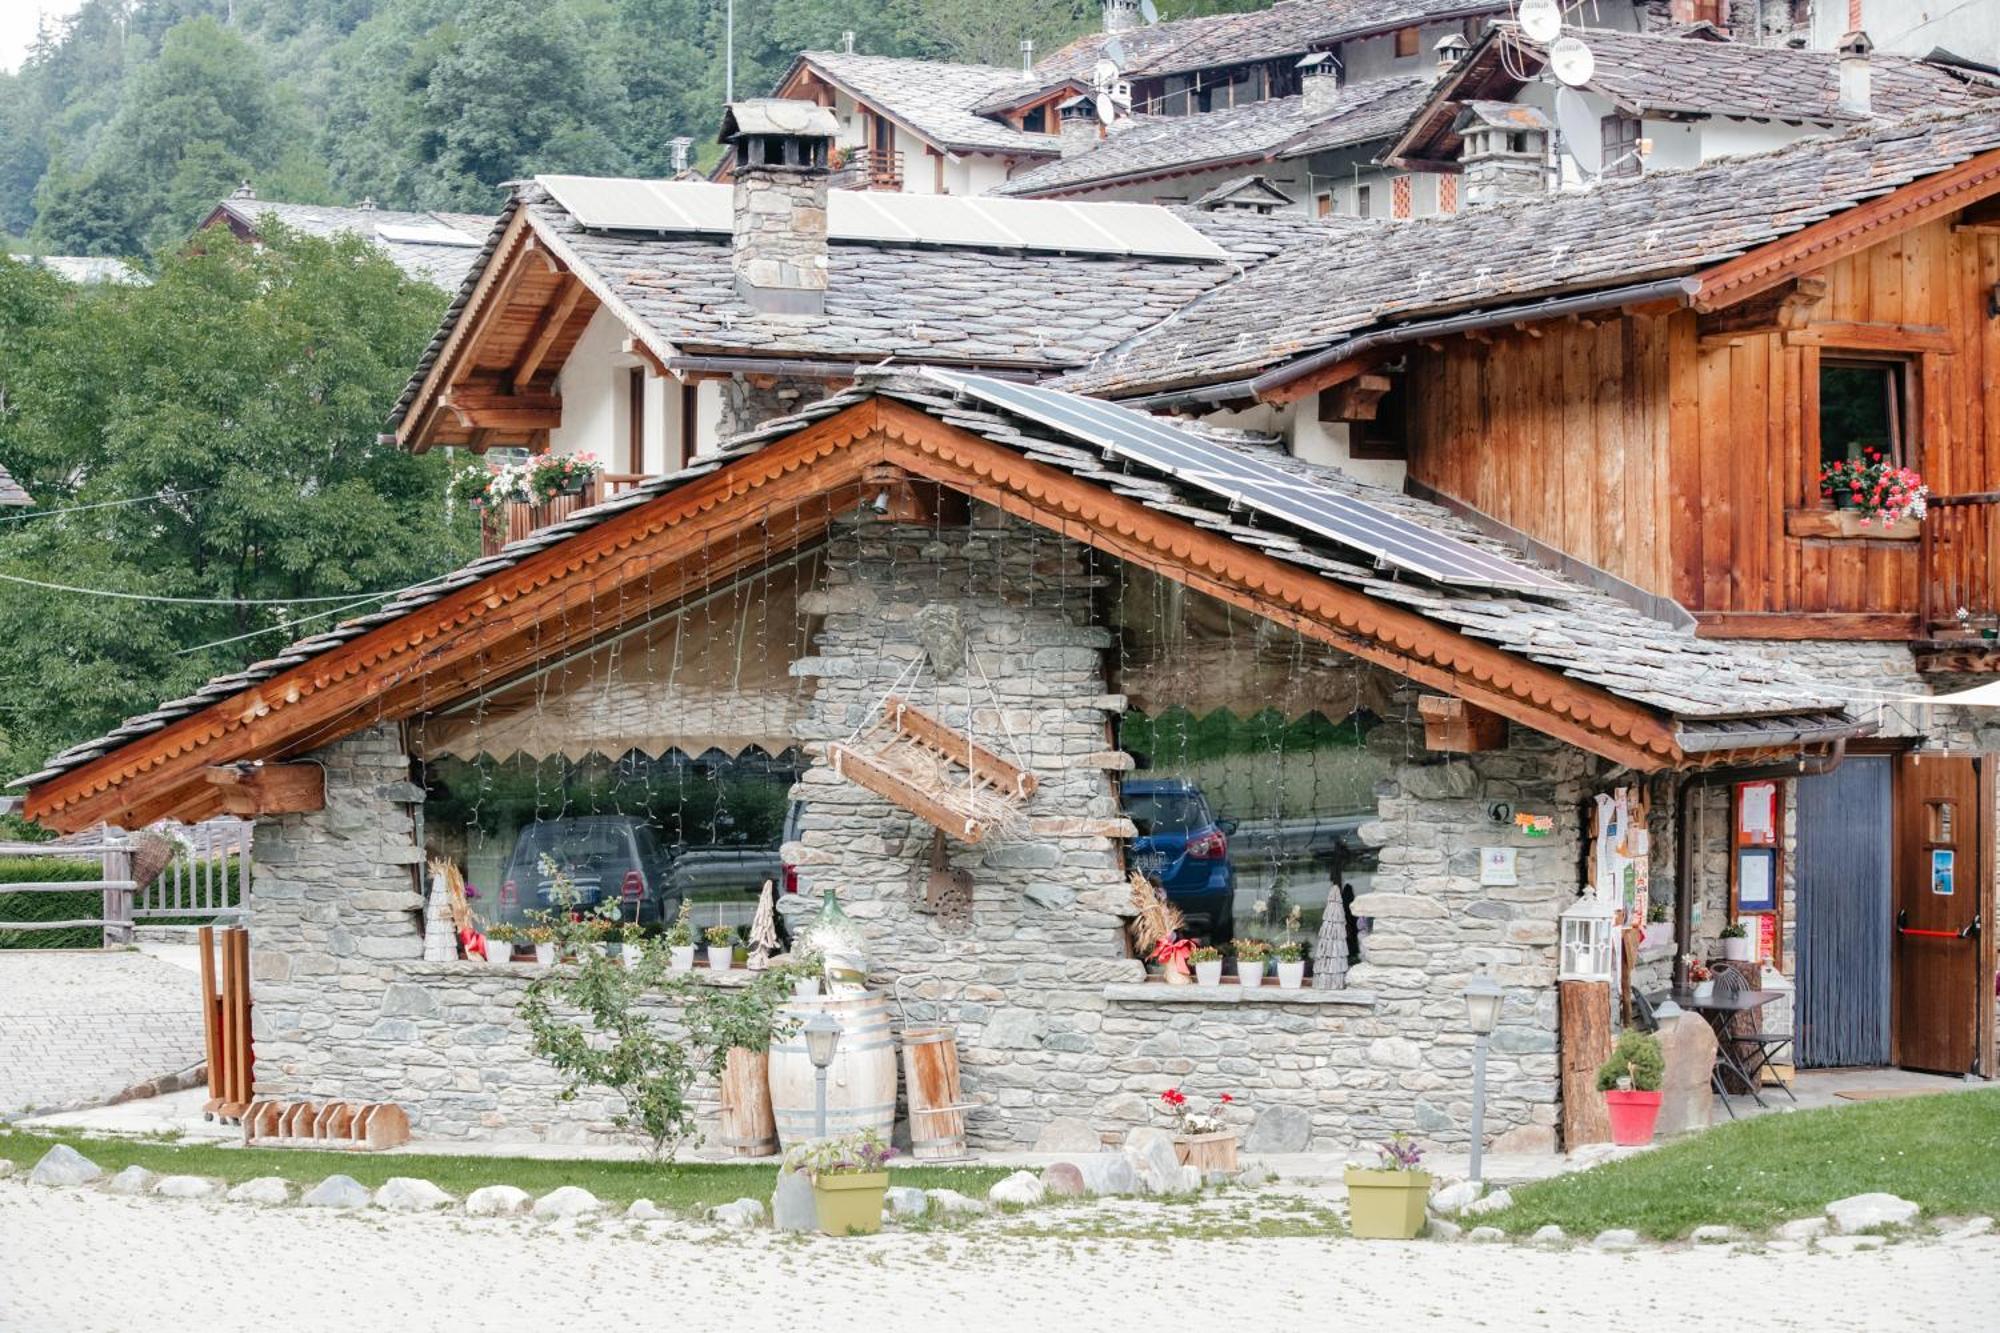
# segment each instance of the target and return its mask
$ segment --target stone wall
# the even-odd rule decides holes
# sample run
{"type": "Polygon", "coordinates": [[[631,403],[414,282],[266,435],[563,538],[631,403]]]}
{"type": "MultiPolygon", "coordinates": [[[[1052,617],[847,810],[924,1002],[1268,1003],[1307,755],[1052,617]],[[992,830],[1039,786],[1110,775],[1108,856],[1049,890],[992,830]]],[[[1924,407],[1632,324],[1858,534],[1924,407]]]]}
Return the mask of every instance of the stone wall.
{"type": "MultiPolygon", "coordinates": [[[[1428,753],[1412,689],[1390,677],[1374,695],[1391,701],[1366,743],[1391,766],[1364,837],[1382,849],[1371,889],[1355,905],[1373,923],[1344,990],[1206,989],[1151,983],[1124,943],[1128,901],[1114,779],[1131,764],[1111,743],[1123,699],[1110,690],[1111,634],[1099,625],[1094,601],[1106,576],[1083,547],[977,507],[969,524],[928,529],[872,524],[837,531],[809,610],[825,617],[814,655],[793,665],[815,688],[799,737],[819,759],[794,791],[807,805],[792,858],[809,894],[830,885],[867,935],[877,988],[902,988],[912,1018],[957,1024],[971,1138],[978,1147],[1030,1146],[1053,1125],[1074,1136],[1106,1136],[1158,1119],[1158,1092],[1178,1084],[1200,1099],[1229,1092],[1253,1150],[1354,1149],[1406,1128],[1432,1143],[1463,1146],[1468,1132],[1471,1046],[1460,992],[1475,968],[1489,968],[1509,992],[1489,1067],[1488,1134],[1509,1149],[1552,1147],[1558,1095],[1555,954],[1558,914],[1577,893],[1579,812],[1594,768],[1588,757],[1517,726],[1506,750],[1469,757],[1428,753]],[[1041,784],[1022,812],[1026,834],[972,847],[947,841],[950,864],[971,874],[972,910],[962,917],[928,911],[922,897],[932,829],[825,767],[825,744],[862,733],[892,687],[1033,770],[1041,784]],[[1480,886],[1479,848],[1516,846],[1518,884],[1480,886]],[[1539,839],[1491,816],[1493,802],[1553,818],[1553,833],[1539,839]],[[931,653],[954,665],[941,679],[931,653]]],[[[514,1011],[532,968],[419,962],[420,799],[395,731],[380,728],[323,750],[330,801],[324,813],[263,821],[257,836],[253,923],[260,1094],[395,1100],[407,1106],[421,1135],[578,1139],[609,1128],[605,1098],[558,1105],[554,1074],[532,1057],[514,1011]]]]}

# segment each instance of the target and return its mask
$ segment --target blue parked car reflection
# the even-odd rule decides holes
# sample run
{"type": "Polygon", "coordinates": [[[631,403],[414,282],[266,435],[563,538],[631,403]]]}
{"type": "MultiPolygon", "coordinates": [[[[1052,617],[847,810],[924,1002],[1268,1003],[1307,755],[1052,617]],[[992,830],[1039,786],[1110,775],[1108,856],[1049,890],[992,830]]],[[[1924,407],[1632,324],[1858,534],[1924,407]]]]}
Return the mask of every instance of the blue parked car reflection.
{"type": "Polygon", "coordinates": [[[1217,821],[1201,789],[1186,779],[1135,779],[1122,783],[1125,812],[1139,834],[1129,847],[1131,866],[1161,884],[1175,907],[1183,913],[1189,930],[1219,945],[1233,938],[1235,871],[1229,857],[1229,835],[1235,830],[1235,821],[1217,821]]]}

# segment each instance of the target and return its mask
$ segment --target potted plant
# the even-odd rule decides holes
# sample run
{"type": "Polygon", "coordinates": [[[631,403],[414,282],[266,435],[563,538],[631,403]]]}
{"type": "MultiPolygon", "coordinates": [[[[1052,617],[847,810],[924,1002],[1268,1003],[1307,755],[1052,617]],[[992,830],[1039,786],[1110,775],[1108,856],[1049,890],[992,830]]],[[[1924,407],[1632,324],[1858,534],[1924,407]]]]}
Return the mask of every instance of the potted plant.
{"type": "Polygon", "coordinates": [[[1671,944],[1674,936],[1674,925],[1669,919],[1669,908],[1665,901],[1654,899],[1648,903],[1641,944],[1642,950],[1651,950],[1671,944]]]}
{"type": "Polygon", "coordinates": [[[1664,1073],[1664,1056],[1660,1041],[1656,1035],[1629,1027],[1620,1037],[1610,1057],[1597,1069],[1596,1087],[1603,1093],[1610,1117],[1613,1143],[1623,1146],[1642,1146],[1652,1141],[1662,1099],[1660,1090],[1664,1073]]]}
{"type": "Polygon", "coordinates": [[[726,973],[732,968],[736,935],[735,927],[719,924],[707,928],[704,933],[707,963],[711,972],[726,973]]]}
{"type": "Polygon", "coordinates": [[[1274,947],[1275,967],[1279,986],[1284,989],[1299,989],[1302,985],[1305,972],[1305,947],[1297,937],[1302,921],[1302,909],[1296,904],[1291,907],[1284,920],[1284,938],[1274,947]]]}
{"type": "Polygon", "coordinates": [[[558,960],[557,932],[554,926],[543,922],[526,927],[525,936],[534,949],[536,965],[543,967],[554,966],[558,960]]]}
{"type": "Polygon", "coordinates": [[[1260,985],[1271,946],[1267,941],[1253,937],[1242,937],[1234,942],[1234,951],[1237,961],[1237,974],[1240,985],[1252,987],[1260,985]]]}
{"type": "Polygon", "coordinates": [[[511,962],[514,943],[520,933],[514,925],[499,923],[488,928],[485,933],[487,962],[491,965],[502,965],[511,962]]]}
{"type": "MultiPolygon", "coordinates": [[[[1233,1172],[1237,1169],[1237,1133],[1221,1120],[1218,1113],[1196,1110],[1178,1086],[1162,1092],[1160,1099],[1174,1123],[1176,1156],[1182,1165],[1191,1165],[1204,1172],[1214,1171],[1233,1172]]],[[[1232,1094],[1224,1093],[1217,1098],[1218,1107],[1233,1103],[1232,1094]]]]}
{"type": "Polygon", "coordinates": [[[1190,957],[1197,983],[1209,987],[1219,986],[1223,962],[1220,949],[1210,944],[1193,948],[1190,957]]]}
{"type": "Polygon", "coordinates": [[[1704,1001],[1712,998],[1714,986],[1713,969],[1702,959],[1691,954],[1684,955],[1682,959],[1688,984],[1692,987],[1693,998],[1697,1001],[1704,1001]]]}
{"type": "Polygon", "coordinates": [[[809,944],[802,943],[795,946],[785,960],[770,970],[790,983],[793,998],[803,1000],[816,998],[820,994],[824,965],[824,957],[809,944]]]}
{"type": "Polygon", "coordinates": [[[645,946],[643,928],[635,921],[620,926],[620,959],[627,968],[637,967],[643,958],[645,946]]]}
{"type": "Polygon", "coordinates": [[[871,1234],[880,1230],[884,1197],[888,1182],[887,1162],[895,1153],[872,1128],[845,1135],[799,1144],[786,1153],[784,1171],[806,1175],[811,1181],[820,1232],[830,1235],[871,1234]]]}
{"type": "Polygon", "coordinates": [[[1751,945],[1745,924],[1740,921],[1732,921],[1724,927],[1720,933],[1720,945],[1724,961],[1749,961],[1751,957],[1751,945]]]}
{"type": "Polygon", "coordinates": [[[1357,1238],[1412,1239],[1422,1230],[1426,1220],[1426,1208],[1432,1181],[1430,1173],[1421,1169],[1422,1149],[1405,1133],[1400,1131],[1378,1148],[1378,1165],[1371,1169],[1349,1162],[1344,1173],[1349,1195],[1350,1233],[1357,1238]]]}
{"type": "Polygon", "coordinates": [[[1821,497],[1830,502],[1841,531],[1846,535],[1902,537],[1915,535],[1927,510],[1929,488],[1917,471],[1896,465],[1876,447],[1862,447],[1858,457],[1823,463],[1819,477],[1821,497]]]}
{"type": "Polygon", "coordinates": [[[528,481],[534,500],[539,503],[563,495],[580,494],[602,471],[602,465],[593,454],[586,452],[564,456],[544,455],[529,464],[528,481]]]}
{"type": "Polygon", "coordinates": [[[684,898],[681,902],[675,921],[663,934],[669,952],[673,971],[690,972],[694,966],[696,949],[690,902],[684,898]]]}

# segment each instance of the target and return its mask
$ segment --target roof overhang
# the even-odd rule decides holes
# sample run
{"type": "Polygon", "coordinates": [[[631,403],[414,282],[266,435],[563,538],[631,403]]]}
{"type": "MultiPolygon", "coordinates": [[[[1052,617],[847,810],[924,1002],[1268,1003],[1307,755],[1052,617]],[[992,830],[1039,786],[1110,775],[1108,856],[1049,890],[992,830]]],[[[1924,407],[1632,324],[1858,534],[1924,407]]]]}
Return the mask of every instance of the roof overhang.
{"type": "Polygon", "coordinates": [[[861,504],[870,469],[885,463],[1055,531],[1403,676],[1639,772],[1719,762],[1718,754],[1689,755],[1671,718],[1392,604],[1078,477],[889,397],[874,396],[634,505],[622,505],[572,535],[197,711],[30,785],[24,813],[49,827],[71,832],[103,821],[133,828],[161,818],[200,819],[216,811],[217,789],[204,778],[213,765],[301,755],[369,726],[408,719],[509,680],[616,627],[815,539],[861,504]],[[601,605],[615,612],[603,622],[581,612],[601,605]]]}
{"type": "Polygon", "coordinates": [[[1046,148],[1026,145],[1006,147],[950,141],[918,127],[905,116],[873,95],[857,89],[811,59],[811,53],[800,53],[779,84],[776,97],[798,97],[797,85],[807,73],[886,118],[899,129],[941,153],[986,155],[1008,158],[1054,158],[1060,155],[1060,144],[1054,141],[1046,148]]]}

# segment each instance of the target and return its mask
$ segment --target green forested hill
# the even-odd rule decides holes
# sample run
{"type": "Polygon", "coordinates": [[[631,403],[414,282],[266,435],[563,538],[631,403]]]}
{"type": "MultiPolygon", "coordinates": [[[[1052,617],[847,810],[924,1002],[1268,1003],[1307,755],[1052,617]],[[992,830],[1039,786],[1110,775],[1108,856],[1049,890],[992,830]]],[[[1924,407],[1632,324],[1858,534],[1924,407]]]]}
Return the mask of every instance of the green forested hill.
{"type": "MultiPolygon", "coordinates": [[[[387,206],[492,210],[498,182],[535,171],[663,173],[676,134],[709,146],[723,93],[723,0],[88,0],[73,19],[52,26],[15,75],[0,75],[0,231],[50,253],[142,255],[181,238],[238,179],[252,178],[263,198],[348,203],[370,196],[387,206]]],[[[1097,0],[736,0],[736,70],[738,95],[766,94],[797,49],[834,47],[850,28],[863,51],[1012,64],[1024,35],[1045,52],[1097,22],[1097,0]]],[[[1260,7],[1258,0],[1188,0],[1160,5],[1169,14],[1260,7]]]]}

